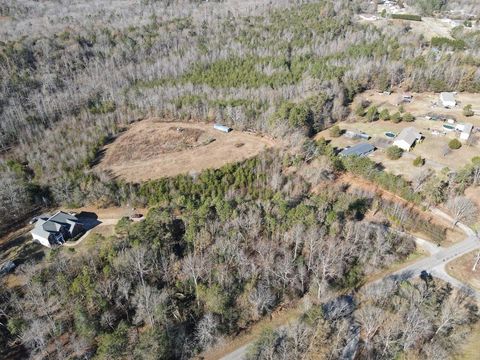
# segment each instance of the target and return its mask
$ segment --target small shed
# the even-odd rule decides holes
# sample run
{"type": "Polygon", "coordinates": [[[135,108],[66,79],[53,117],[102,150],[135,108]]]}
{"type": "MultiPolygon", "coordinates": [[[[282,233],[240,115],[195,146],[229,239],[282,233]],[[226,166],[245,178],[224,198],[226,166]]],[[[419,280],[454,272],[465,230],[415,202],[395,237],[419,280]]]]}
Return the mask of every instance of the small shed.
{"type": "Polygon", "coordinates": [[[361,143],[351,147],[343,149],[340,153],[339,155],[342,156],[366,156],[375,151],[375,147],[372,145],[368,143],[361,143]]]}
{"type": "Polygon", "coordinates": [[[353,139],[362,139],[369,140],[370,138],[371,137],[367,134],[362,132],[357,132],[349,130],[347,130],[344,134],[345,137],[353,139]]]}
{"type": "Polygon", "coordinates": [[[353,131],[349,130],[348,130],[346,131],[345,131],[344,135],[345,137],[353,139],[357,137],[357,133],[353,131]]]}
{"type": "Polygon", "coordinates": [[[456,106],[456,102],[454,93],[448,92],[442,92],[440,95],[440,100],[443,106],[447,108],[452,108],[456,106]]]}
{"type": "Polygon", "coordinates": [[[233,130],[229,127],[221,124],[214,124],[214,129],[227,133],[228,133],[233,130]]]}

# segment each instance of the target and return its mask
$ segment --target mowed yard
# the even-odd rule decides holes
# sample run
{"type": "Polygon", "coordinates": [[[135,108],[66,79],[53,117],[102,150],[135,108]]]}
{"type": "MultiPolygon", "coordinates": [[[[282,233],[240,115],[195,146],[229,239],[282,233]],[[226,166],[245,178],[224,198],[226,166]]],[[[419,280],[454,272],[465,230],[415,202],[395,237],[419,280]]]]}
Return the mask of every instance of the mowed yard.
{"type": "MultiPolygon", "coordinates": [[[[389,160],[381,148],[371,155],[372,160],[382,164],[386,170],[398,175],[402,175],[411,180],[418,172],[428,168],[438,172],[446,167],[456,171],[469,163],[472,158],[480,155],[480,133],[472,134],[473,140],[471,145],[464,144],[460,149],[450,151],[445,155],[445,150],[448,146],[449,141],[458,137],[454,131],[442,135],[444,122],[440,121],[427,120],[424,116],[430,113],[454,118],[460,123],[472,123],[476,128],[480,126],[480,94],[458,94],[456,98],[459,102],[456,108],[448,109],[438,106],[439,101],[438,94],[429,93],[421,94],[412,94],[414,99],[412,103],[404,105],[405,112],[413,114],[416,118],[414,122],[401,122],[396,124],[390,121],[382,121],[368,122],[364,119],[354,115],[354,110],[360,101],[367,100],[373,105],[377,106],[379,110],[388,109],[391,114],[398,111],[397,100],[400,93],[393,93],[389,95],[383,95],[373,91],[369,91],[357,96],[352,107],[352,115],[345,121],[338,124],[342,130],[349,130],[366,133],[372,137],[368,142],[376,145],[380,144],[385,147],[392,143],[385,135],[386,132],[392,132],[398,135],[405,127],[414,127],[425,136],[424,141],[416,145],[410,152],[398,160],[389,160]],[[479,114],[468,118],[463,115],[463,108],[464,104],[471,104],[474,110],[479,109],[479,114]],[[413,167],[413,159],[417,156],[427,159],[427,164],[421,168],[413,167]],[[437,135],[433,135],[434,130],[441,133],[437,135]],[[432,105],[437,102],[436,106],[432,105]]],[[[366,140],[350,139],[343,136],[339,138],[331,138],[328,129],[316,135],[331,141],[335,147],[341,148],[359,143],[366,140]]]]}
{"type": "Polygon", "coordinates": [[[213,124],[173,122],[161,122],[154,119],[139,121],[132,125],[113,142],[104,148],[104,155],[97,167],[110,173],[114,176],[130,182],[138,182],[181,174],[198,173],[208,168],[217,168],[227,164],[237,162],[255,156],[264,150],[275,146],[275,142],[268,138],[253,134],[234,130],[229,133],[224,133],[214,129],[213,124]]]}

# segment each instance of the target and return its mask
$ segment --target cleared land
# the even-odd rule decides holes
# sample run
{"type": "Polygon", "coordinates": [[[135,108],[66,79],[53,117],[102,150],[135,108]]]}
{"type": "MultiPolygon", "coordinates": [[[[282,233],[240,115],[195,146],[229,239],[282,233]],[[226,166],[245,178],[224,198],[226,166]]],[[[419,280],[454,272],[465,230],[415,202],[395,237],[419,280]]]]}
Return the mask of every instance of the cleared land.
{"type": "MultiPolygon", "coordinates": [[[[480,155],[480,133],[473,133],[469,144],[464,143],[460,149],[445,152],[451,139],[458,138],[458,134],[454,131],[444,133],[443,121],[426,120],[425,115],[436,115],[454,119],[459,123],[472,123],[476,128],[480,127],[480,94],[461,93],[456,96],[458,104],[454,109],[445,109],[439,105],[439,95],[433,93],[413,94],[413,102],[403,104],[405,112],[413,114],[417,119],[413,122],[401,122],[396,124],[391,121],[382,121],[368,122],[363,118],[356,116],[353,111],[361,101],[367,101],[376,106],[379,110],[388,109],[391,115],[399,110],[398,102],[399,96],[404,93],[399,91],[390,95],[384,95],[374,91],[367,91],[356,98],[352,106],[352,115],[345,121],[338,124],[342,130],[349,130],[366,133],[372,137],[369,141],[379,149],[369,156],[375,161],[382,164],[386,170],[394,174],[403,176],[409,180],[413,179],[417,173],[428,168],[438,172],[445,168],[457,170],[464,166],[475,156],[480,155]],[[383,149],[394,143],[385,136],[386,132],[400,133],[406,127],[414,127],[425,136],[424,141],[418,144],[408,153],[398,160],[388,160],[383,149]],[[463,107],[467,104],[471,104],[474,110],[479,110],[474,116],[466,118],[463,114],[463,107]],[[419,155],[427,160],[426,165],[420,168],[413,167],[413,159],[419,155]]],[[[316,135],[332,141],[334,147],[343,148],[366,140],[350,139],[345,137],[331,138],[328,129],[316,135]]]]}
{"type": "MultiPolygon", "coordinates": [[[[452,38],[451,32],[455,27],[463,24],[463,20],[455,20],[447,18],[428,17],[422,16],[422,21],[415,21],[396,19],[392,19],[382,18],[381,13],[385,10],[388,17],[392,14],[403,14],[418,15],[416,10],[412,7],[406,6],[402,7],[393,4],[377,5],[377,15],[370,15],[364,14],[359,17],[361,22],[369,22],[379,27],[379,28],[388,29],[392,27],[406,28],[410,31],[416,34],[421,35],[427,40],[430,40],[434,37],[441,37],[452,38]]],[[[469,30],[473,31],[477,30],[477,26],[475,25],[469,30]]]]}
{"type": "Polygon", "coordinates": [[[451,30],[456,26],[456,22],[448,19],[440,19],[429,17],[422,17],[422,21],[412,21],[396,19],[386,19],[379,17],[368,19],[370,20],[364,19],[364,21],[368,21],[381,28],[386,28],[394,26],[404,28],[408,26],[409,31],[423,36],[426,40],[430,40],[434,37],[442,37],[451,38],[451,30]]]}
{"type": "Polygon", "coordinates": [[[113,142],[105,147],[105,156],[97,167],[110,173],[114,176],[132,182],[136,182],[188,173],[196,173],[208,168],[217,168],[229,163],[237,162],[255,156],[263,150],[275,146],[274,142],[267,138],[235,130],[227,134],[214,129],[212,124],[172,122],[161,122],[151,119],[138,122],[133,125],[113,142]]]}

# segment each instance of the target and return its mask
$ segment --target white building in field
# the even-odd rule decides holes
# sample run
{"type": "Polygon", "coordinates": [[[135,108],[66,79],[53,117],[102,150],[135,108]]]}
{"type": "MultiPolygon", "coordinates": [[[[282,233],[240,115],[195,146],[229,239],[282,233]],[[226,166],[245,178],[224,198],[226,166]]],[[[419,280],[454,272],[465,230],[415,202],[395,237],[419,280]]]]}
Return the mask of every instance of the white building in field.
{"type": "Polygon", "coordinates": [[[457,103],[455,99],[455,95],[453,93],[447,92],[442,92],[440,95],[440,100],[442,104],[445,108],[451,108],[455,107],[457,103]]]}
{"type": "Polygon", "coordinates": [[[473,124],[468,123],[466,124],[457,124],[456,126],[456,130],[460,131],[460,140],[467,141],[470,137],[473,130],[473,124]]]}
{"type": "Polygon", "coordinates": [[[422,134],[412,127],[407,127],[402,130],[395,140],[393,144],[393,145],[398,147],[404,150],[405,151],[410,151],[410,150],[417,141],[421,141],[422,137],[422,134]]]}

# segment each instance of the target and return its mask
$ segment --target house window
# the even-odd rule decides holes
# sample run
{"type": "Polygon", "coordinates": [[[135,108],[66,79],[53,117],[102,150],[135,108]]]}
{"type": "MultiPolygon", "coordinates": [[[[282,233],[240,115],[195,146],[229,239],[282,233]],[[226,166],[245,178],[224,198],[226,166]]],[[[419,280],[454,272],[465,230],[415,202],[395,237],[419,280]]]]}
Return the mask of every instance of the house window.
{"type": "Polygon", "coordinates": [[[55,235],[55,239],[57,243],[62,243],[66,242],[64,240],[63,234],[61,233],[59,233],[55,235]]]}

